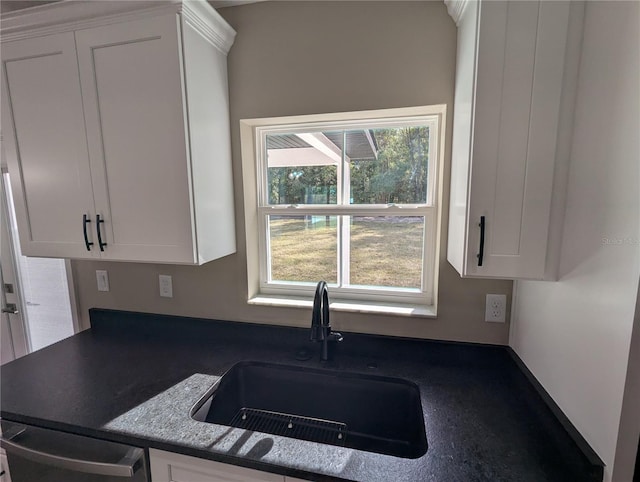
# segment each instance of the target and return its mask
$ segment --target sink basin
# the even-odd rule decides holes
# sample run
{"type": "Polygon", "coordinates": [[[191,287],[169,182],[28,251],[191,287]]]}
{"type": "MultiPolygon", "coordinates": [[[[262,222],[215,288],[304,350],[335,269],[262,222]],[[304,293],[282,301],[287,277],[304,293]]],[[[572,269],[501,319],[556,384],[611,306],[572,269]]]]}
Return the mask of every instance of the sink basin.
{"type": "Polygon", "coordinates": [[[249,361],[235,364],[202,398],[192,409],[191,416],[196,420],[289,437],[407,458],[417,458],[426,453],[427,443],[419,390],[414,383],[397,378],[249,361]]]}

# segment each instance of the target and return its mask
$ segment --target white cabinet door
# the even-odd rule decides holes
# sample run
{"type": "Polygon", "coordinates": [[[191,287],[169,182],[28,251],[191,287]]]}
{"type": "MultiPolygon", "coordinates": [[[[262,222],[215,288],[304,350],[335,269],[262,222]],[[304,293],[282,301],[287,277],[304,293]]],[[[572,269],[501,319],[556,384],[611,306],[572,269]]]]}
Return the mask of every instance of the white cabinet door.
{"type": "Polygon", "coordinates": [[[545,275],[553,184],[563,92],[566,88],[565,68],[567,43],[570,20],[570,2],[527,1],[489,2],[470,2],[459,21],[457,71],[452,160],[452,173],[448,259],[463,276],[517,279],[543,279],[545,275]]]}
{"type": "Polygon", "coordinates": [[[194,263],[195,246],[191,197],[192,186],[188,144],[185,140],[185,120],[181,48],[177,15],[165,15],[142,20],[130,21],[76,31],[79,68],[84,103],[96,212],[103,222],[100,235],[107,244],[102,255],[103,259],[194,263]]]}
{"type": "Polygon", "coordinates": [[[95,223],[93,198],[76,56],[74,33],[65,33],[4,43],[2,47],[3,92],[2,115],[3,142],[6,149],[23,254],[30,256],[42,256],[84,258],[97,256],[96,249],[87,250],[83,233],[83,216],[88,216],[87,234],[89,242],[95,242],[95,223]]]}
{"type": "Polygon", "coordinates": [[[153,449],[149,449],[151,473],[153,482],[284,482],[283,476],[211,461],[153,449]]]}

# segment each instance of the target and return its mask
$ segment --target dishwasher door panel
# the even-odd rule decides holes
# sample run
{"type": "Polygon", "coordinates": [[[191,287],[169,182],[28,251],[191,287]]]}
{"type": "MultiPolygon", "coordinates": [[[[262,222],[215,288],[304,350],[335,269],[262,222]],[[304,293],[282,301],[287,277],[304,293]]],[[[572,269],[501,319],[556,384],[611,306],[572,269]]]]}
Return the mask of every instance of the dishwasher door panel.
{"type": "Polygon", "coordinates": [[[145,482],[149,481],[147,462],[144,451],[139,448],[78,435],[15,423],[2,420],[2,436],[0,443],[6,452],[12,482],[145,482]]]}

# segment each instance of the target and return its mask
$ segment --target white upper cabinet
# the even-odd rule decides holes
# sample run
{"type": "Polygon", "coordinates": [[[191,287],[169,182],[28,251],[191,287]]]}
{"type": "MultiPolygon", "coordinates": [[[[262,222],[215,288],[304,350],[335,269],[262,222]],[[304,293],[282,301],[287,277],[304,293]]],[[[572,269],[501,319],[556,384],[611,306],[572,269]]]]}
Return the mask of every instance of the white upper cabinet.
{"type": "Polygon", "coordinates": [[[571,117],[577,57],[575,37],[578,23],[570,21],[577,11],[569,2],[527,1],[471,1],[467,2],[447,2],[458,26],[458,49],[455,94],[448,252],[448,260],[463,277],[523,279],[543,279],[550,276],[548,258],[552,248],[549,244],[552,198],[554,194],[554,176],[558,163],[567,161],[563,147],[570,137],[570,129],[565,128],[566,120],[571,117]]]}
{"type": "Polygon", "coordinates": [[[83,235],[83,216],[87,218],[88,239],[91,243],[95,235],[89,221],[94,219],[94,205],[80,86],[78,75],[74,34],[70,32],[15,42],[8,42],[2,46],[3,84],[2,120],[3,140],[13,182],[12,188],[23,251],[32,255],[62,257],[98,257],[96,250],[87,252],[83,235]]]}
{"type": "Polygon", "coordinates": [[[226,56],[236,34],[206,2],[74,2],[40,7],[3,19],[3,131],[17,212],[22,249],[25,255],[186,264],[200,264],[235,252],[235,235],[226,56]]]}

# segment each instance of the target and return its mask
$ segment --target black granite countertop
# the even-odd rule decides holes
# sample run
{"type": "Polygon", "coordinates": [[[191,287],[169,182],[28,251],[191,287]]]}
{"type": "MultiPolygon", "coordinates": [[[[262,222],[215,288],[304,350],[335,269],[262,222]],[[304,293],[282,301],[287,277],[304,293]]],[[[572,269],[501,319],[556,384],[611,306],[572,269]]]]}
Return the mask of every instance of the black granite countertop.
{"type": "Polygon", "coordinates": [[[507,347],[399,339],[346,333],[331,362],[320,364],[316,346],[308,341],[309,330],[103,310],[91,310],[91,329],[2,366],[1,418],[139,446],[160,449],[310,480],[401,481],[602,481],[602,468],[580,450],[515,363],[507,347]],[[429,450],[419,459],[407,459],[235,429],[194,421],[188,415],[189,408],[230,367],[241,360],[255,360],[399,377],[415,382],[420,388],[429,450]],[[316,350],[314,357],[307,361],[296,360],[296,353],[302,348],[316,350]],[[269,450],[255,450],[264,436],[270,438],[269,450]]]}

